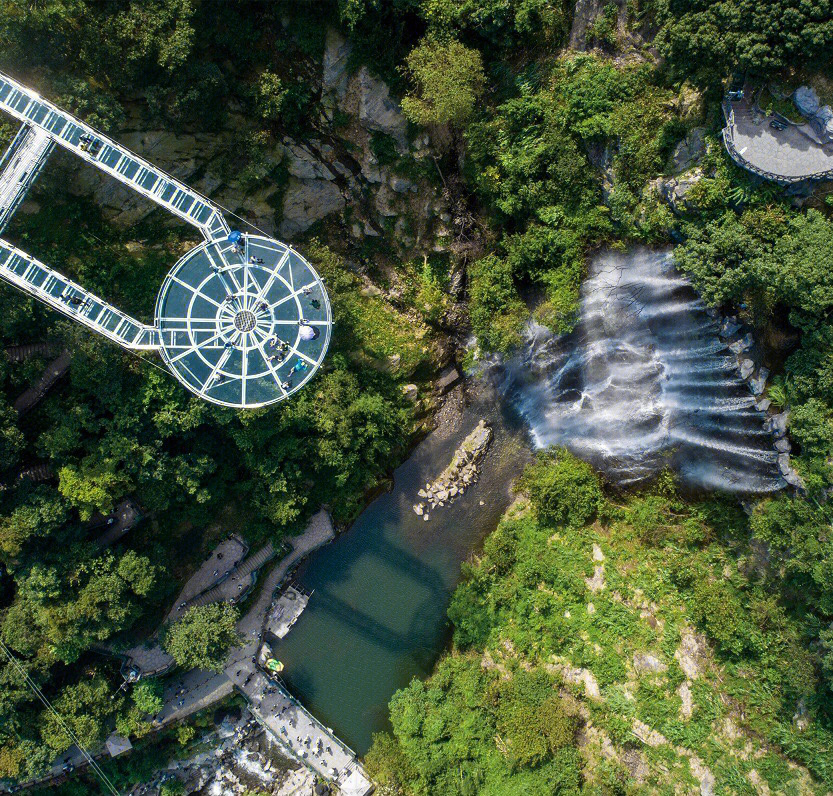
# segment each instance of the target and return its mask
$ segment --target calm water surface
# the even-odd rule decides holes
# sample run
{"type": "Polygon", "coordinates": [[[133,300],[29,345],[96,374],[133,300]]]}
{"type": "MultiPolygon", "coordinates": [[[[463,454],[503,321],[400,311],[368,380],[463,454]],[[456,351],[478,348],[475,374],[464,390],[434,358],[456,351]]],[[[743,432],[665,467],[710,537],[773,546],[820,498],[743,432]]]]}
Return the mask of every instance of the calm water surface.
{"type": "Polygon", "coordinates": [[[313,594],[307,608],[286,638],[276,644],[276,653],[286,666],[283,679],[309,710],[361,755],[368,750],[372,733],[388,728],[387,705],[394,691],[408,684],[413,677],[426,677],[450,639],[446,613],[450,596],[460,578],[460,565],[493,529],[510,501],[509,486],[531,455],[527,430],[519,423],[503,415],[495,395],[481,395],[465,412],[458,431],[448,436],[439,431],[429,436],[394,474],[394,489],[371,503],[347,533],[312,555],[295,578],[313,594]],[[412,511],[419,489],[438,476],[450,461],[454,451],[482,416],[493,426],[494,440],[484,462],[480,480],[452,505],[436,509],[427,523],[412,511]]]}

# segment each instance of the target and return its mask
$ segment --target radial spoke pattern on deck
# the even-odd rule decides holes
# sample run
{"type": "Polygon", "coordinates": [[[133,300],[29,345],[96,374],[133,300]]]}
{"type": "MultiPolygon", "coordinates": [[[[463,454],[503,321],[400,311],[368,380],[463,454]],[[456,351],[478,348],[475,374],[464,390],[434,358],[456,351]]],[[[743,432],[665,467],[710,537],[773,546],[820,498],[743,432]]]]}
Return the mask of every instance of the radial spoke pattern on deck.
{"type": "Polygon", "coordinates": [[[331,327],[330,305],[321,280],[310,265],[292,249],[279,242],[259,236],[245,236],[238,247],[226,241],[207,242],[187,253],[167,277],[157,304],[156,319],[163,356],[170,368],[189,388],[207,400],[230,406],[258,406],[287,397],[308,381],[322,361],[328,346],[331,327]]]}

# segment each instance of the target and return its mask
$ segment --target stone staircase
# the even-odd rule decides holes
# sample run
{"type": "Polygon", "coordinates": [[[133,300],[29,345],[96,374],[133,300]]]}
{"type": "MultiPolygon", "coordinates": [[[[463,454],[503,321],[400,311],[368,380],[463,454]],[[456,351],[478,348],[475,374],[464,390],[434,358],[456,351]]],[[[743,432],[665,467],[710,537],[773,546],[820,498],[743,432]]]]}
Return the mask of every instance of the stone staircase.
{"type": "Polygon", "coordinates": [[[46,394],[49,390],[66,372],[69,368],[71,359],[70,353],[65,350],[46,367],[38,383],[24,391],[14,402],[14,409],[21,415],[36,405],[46,394]]]}
{"type": "Polygon", "coordinates": [[[227,584],[232,578],[241,581],[260,568],[275,555],[275,549],[270,541],[268,544],[242,562],[239,566],[232,570],[224,580],[208,590],[190,600],[186,605],[186,610],[193,607],[197,607],[229,599],[229,590],[227,584]]]}
{"type": "Polygon", "coordinates": [[[22,362],[34,356],[55,356],[62,350],[59,343],[41,342],[8,346],[5,350],[7,357],[14,362],[22,362]]]}

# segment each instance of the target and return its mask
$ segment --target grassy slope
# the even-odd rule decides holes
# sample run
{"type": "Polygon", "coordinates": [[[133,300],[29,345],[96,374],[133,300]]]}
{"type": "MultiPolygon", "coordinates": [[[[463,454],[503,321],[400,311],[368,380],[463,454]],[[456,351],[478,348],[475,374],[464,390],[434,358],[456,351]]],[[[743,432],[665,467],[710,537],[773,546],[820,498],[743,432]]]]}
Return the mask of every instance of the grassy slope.
{"type": "MultiPolygon", "coordinates": [[[[456,625],[455,646],[447,661],[476,657],[483,668],[500,679],[512,680],[521,672],[547,671],[565,709],[578,722],[574,743],[579,752],[583,793],[692,793],[711,781],[714,793],[828,793],[833,781],[830,763],[831,733],[816,710],[825,693],[801,637],[801,619],[782,609],[759,547],[749,544],[747,517],[728,501],[689,505],[675,496],[668,480],[653,493],[618,502],[606,501],[595,521],[572,527],[540,521],[527,498],[516,500],[455,596],[450,613],[456,625]],[[808,708],[805,729],[794,718],[800,703],[808,708]]],[[[544,792],[575,793],[575,787],[553,783],[546,771],[547,757],[528,767],[519,766],[502,736],[445,740],[431,731],[432,713],[419,728],[408,723],[408,702],[399,693],[390,704],[397,743],[386,750],[406,774],[390,779],[382,752],[385,741],[380,738],[367,759],[380,780],[414,793],[515,792],[509,784],[492,788],[489,771],[501,755],[513,777],[529,776],[544,792]],[[449,757],[478,784],[472,791],[439,780],[431,781],[429,759],[449,757]]],[[[425,688],[452,691],[455,680],[441,663],[425,688]]],[[[484,697],[471,714],[490,712],[489,700],[484,697]]]]}

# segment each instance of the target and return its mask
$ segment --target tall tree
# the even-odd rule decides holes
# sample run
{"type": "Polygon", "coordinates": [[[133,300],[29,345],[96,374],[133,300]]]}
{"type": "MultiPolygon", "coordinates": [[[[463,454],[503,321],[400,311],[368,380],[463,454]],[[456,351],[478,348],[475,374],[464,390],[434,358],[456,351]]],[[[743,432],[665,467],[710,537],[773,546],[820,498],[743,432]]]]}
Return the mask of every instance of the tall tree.
{"type": "Polygon", "coordinates": [[[163,634],[163,644],[166,651],[173,656],[178,666],[189,669],[194,668],[222,672],[229,649],[242,641],[235,627],[239,614],[236,608],[226,603],[216,603],[190,609],[180,620],[166,627],[163,634]]]}

